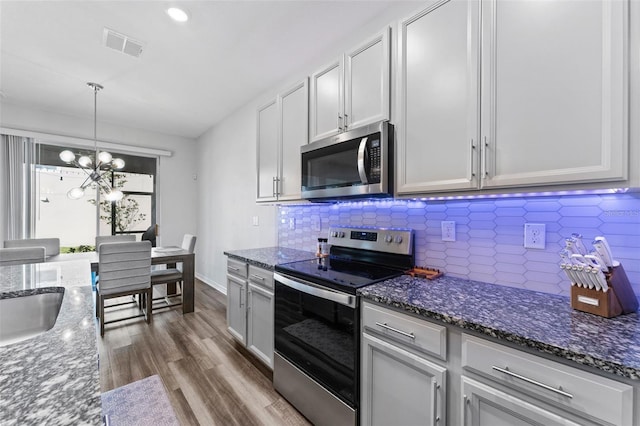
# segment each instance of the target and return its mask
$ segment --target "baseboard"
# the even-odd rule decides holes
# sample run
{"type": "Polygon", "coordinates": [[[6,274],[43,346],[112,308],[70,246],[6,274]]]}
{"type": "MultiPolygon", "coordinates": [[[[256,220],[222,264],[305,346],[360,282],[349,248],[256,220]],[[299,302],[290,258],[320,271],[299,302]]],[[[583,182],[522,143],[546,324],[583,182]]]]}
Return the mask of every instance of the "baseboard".
{"type": "Polygon", "coordinates": [[[225,295],[227,294],[227,291],[226,286],[223,286],[214,281],[208,279],[201,275],[196,273],[194,277],[211,287],[225,295]]]}

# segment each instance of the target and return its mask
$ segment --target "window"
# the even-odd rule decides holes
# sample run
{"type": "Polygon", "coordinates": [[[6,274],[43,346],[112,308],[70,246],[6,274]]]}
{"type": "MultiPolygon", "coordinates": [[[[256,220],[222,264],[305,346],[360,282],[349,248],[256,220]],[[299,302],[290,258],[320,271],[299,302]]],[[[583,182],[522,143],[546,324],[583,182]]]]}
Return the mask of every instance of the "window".
{"type": "Polygon", "coordinates": [[[94,157],[94,152],[90,150],[83,150],[39,143],[36,147],[36,159],[34,187],[36,203],[34,214],[35,218],[35,234],[36,238],[57,237],[61,239],[61,251],[66,252],[92,250],[98,229],[100,235],[133,234],[142,236],[145,230],[156,223],[156,171],[157,159],[117,153],[111,150],[112,155],[125,160],[125,168],[110,175],[111,184],[125,193],[123,199],[117,202],[107,202],[102,195],[97,203],[97,189],[87,190],[82,198],[75,200],[69,199],[66,194],[69,189],[80,186],[87,176],[83,170],[66,164],[58,158],[60,151],[67,149],[94,157]]]}

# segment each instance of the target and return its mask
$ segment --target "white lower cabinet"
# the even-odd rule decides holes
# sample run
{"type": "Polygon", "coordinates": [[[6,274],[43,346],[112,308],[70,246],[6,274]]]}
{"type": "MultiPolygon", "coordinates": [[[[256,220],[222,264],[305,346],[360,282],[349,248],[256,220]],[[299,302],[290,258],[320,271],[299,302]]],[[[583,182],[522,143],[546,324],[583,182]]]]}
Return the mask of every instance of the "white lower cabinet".
{"type": "Polygon", "coordinates": [[[444,425],[467,426],[570,425],[593,426],[597,425],[628,426],[640,424],[640,414],[634,404],[640,403],[639,386],[635,380],[613,377],[593,368],[588,371],[511,346],[500,343],[494,339],[473,335],[456,326],[426,319],[397,309],[363,301],[362,305],[360,425],[444,425]]]}
{"type": "Polygon", "coordinates": [[[560,415],[551,412],[487,385],[466,377],[462,377],[463,406],[462,410],[463,426],[503,426],[536,425],[553,426],[560,425],[571,426],[580,424],[560,415]]]}
{"type": "Polygon", "coordinates": [[[269,367],[273,368],[274,327],[274,305],[273,292],[251,283],[249,285],[247,305],[248,306],[247,317],[247,348],[269,367]]]}
{"type": "Polygon", "coordinates": [[[232,259],[227,259],[227,321],[228,331],[237,341],[243,345],[261,361],[269,367],[273,368],[274,325],[273,320],[274,316],[273,289],[273,275],[272,271],[260,268],[232,259]]]}
{"type": "Polygon", "coordinates": [[[429,360],[425,354],[434,354],[438,357],[446,353],[446,329],[440,326],[428,327],[427,323],[365,302],[362,308],[361,375],[360,425],[446,425],[447,369],[429,360]]]}
{"type": "Polygon", "coordinates": [[[364,333],[362,340],[362,367],[363,377],[361,391],[361,410],[360,415],[362,425],[446,425],[444,416],[446,404],[446,369],[390,343],[364,333]]]}

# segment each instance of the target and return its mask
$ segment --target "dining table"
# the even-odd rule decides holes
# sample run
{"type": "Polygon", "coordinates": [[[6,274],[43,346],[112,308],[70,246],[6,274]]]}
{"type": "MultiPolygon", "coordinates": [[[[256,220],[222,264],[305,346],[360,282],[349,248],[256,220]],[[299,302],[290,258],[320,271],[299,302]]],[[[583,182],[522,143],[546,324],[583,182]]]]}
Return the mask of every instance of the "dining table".
{"type": "MultiPolygon", "coordinates": [[[[175,268],[178,263],[182,263],[182,272],[183,276],[182,289],[182,308],[183,314],[194,312],[195,259],[194,253],[176,246],[166,246],[164,247],[153,247],[151,253],[151,265],[166,265],[167,268],[175,268]]],[[[46,262],[57,262],[81,260],[90,262],[92,273],[99,274],[99,256],[97,252],[79,252],[77,253],[63,253],[47,258],[46,262]]],[[[170,296],[176,294],[176,286],[174,282],[167,285],[167,295],[170,296]]]]}

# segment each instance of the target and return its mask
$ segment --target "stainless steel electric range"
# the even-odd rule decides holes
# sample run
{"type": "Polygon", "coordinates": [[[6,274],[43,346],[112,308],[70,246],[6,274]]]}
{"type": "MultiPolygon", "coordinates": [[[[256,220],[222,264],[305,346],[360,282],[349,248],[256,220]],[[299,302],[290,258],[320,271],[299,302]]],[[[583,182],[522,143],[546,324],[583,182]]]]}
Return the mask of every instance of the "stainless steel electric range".
{"type": "Polygon", "coordinates": [[[406,229],[351,227],[332,227],[329,232],[330,256],[275,266],[275,322],[274,387],[307,418],[316,425],[356,425],[358,421],[360,358],[360,305],[356,293],[358,288],[398,276],[414,266],[413,231],[406,229]]]}

